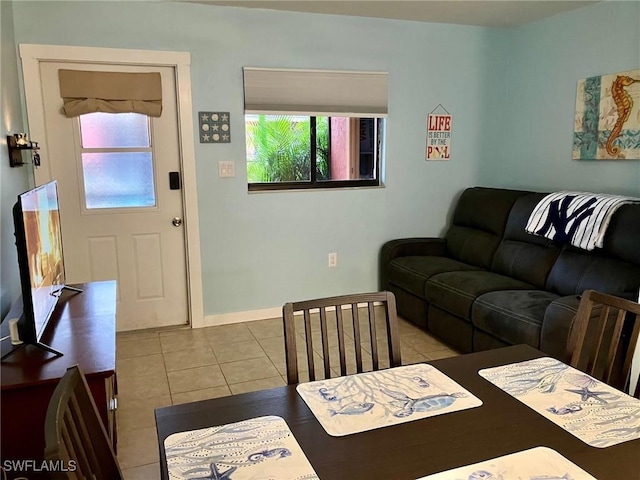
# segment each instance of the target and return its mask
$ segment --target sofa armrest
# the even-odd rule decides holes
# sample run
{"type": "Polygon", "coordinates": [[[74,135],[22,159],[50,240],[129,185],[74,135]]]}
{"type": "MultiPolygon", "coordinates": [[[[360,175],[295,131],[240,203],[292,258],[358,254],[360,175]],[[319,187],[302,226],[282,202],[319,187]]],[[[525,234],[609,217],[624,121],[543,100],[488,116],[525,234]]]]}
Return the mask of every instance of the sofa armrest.
{"type": "Polygon", "coordinates": [[[446,240],[442,238],[407,238],[392,240],[387,242],[382,246],[379,259],[379,266],[380,284],[382,290],[388,289],[387,272],[388,265],[391,260],[398,257],[407,256],[444,256],[446,251],[446,240]]]}
{"type": "Polygon", "coordinates": [[[543,319],[540,342],[540,350],[566,363],[570,362],[571,354],[569,343],[578,307],[580,300],[579,296],[572,295],[558,298],[551,303],[547,308],[543,319]]]}

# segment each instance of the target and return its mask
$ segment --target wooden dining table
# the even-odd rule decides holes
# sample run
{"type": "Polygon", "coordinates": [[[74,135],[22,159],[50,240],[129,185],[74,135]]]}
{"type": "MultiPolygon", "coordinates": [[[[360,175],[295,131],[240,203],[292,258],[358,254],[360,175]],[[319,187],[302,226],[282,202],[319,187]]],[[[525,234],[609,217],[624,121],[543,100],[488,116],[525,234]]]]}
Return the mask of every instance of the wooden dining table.
{"type": "Polygon", "coordinates": [[[160,455],[161,479],[169,479],[163,440],[174,433],[227,424],[261,416],[274,415],[284,418],[320,479],[339,480],[375,479],[392,480],[412,479],[539,446],[545,446],[555,450],[599,480],[640,480],[640,438],[605,448],[591,447],[478,375],[480,369],[544,357],[544,353],[523,344],[428,362],[483,401],[483,406],[340,437],[333,437],[328,435],[292,385],[232,396],[155,409],[160,455]]]}

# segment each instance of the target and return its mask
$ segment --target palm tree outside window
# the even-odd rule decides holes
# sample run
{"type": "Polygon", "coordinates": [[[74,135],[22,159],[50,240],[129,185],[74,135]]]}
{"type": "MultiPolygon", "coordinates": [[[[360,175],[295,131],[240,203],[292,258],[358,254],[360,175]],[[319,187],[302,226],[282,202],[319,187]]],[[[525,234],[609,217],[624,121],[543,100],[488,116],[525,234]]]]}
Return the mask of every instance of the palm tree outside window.
{"type": "Polygon", "coordinates": [[[384,118],[335,117],[323,116],[245,114],[248,189],[252,191],[309,188],[324,188],[380,185],[380,161],[384,131],[384,118]]]}

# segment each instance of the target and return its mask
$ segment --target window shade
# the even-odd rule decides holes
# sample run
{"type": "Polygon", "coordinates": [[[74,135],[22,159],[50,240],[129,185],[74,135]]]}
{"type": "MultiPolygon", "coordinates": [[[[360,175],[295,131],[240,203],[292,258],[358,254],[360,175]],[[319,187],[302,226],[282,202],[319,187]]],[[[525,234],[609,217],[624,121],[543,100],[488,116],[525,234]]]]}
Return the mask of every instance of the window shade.
{"type": "Polygon", "coordinates": [[[91,71],[64,70],[60,69],[59,78],[61,95],[63,99],[63,112],[68,117],[73,117],[92,112],[123,113],[139,113],[154,117],[160,117],[162,110],[162,93],[160,73],[134,73],[91,71]]]}
{"type": "Polygon", "coordinates": [[[311,115],[318,114],[340,116],[383,117],[387,116],[387,92],[388,74],[383,72],[307,70],[258,68],[244,67],[244,80],[245,112],[262,114],[287,113],[311,115]]]}

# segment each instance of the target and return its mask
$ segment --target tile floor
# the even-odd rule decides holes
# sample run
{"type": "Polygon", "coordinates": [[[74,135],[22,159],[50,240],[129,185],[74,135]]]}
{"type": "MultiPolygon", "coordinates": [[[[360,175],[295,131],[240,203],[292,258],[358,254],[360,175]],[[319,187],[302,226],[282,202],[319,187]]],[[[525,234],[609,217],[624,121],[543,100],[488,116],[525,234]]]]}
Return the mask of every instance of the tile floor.
{"type": "MultiPolygon", "coordinates": [[[[126,480],[154,480],[159,478],[159,458],[153,409],[159,407],[271,388],[286,385],[286,375],[282,319],[274,319],[197,329],[151,330],[117,333],[118,409],[117,413],[118,443],[118,457],[126,480]]],[[[457,355],[458,353],[409,322],[399,319],[399,326],[403,364],[415,363],[457,355]]],[[[322,361],[318,354],[317,365],[322,361]]],[[[306,375],[301,372],[301,381],[306,375]]]]}

